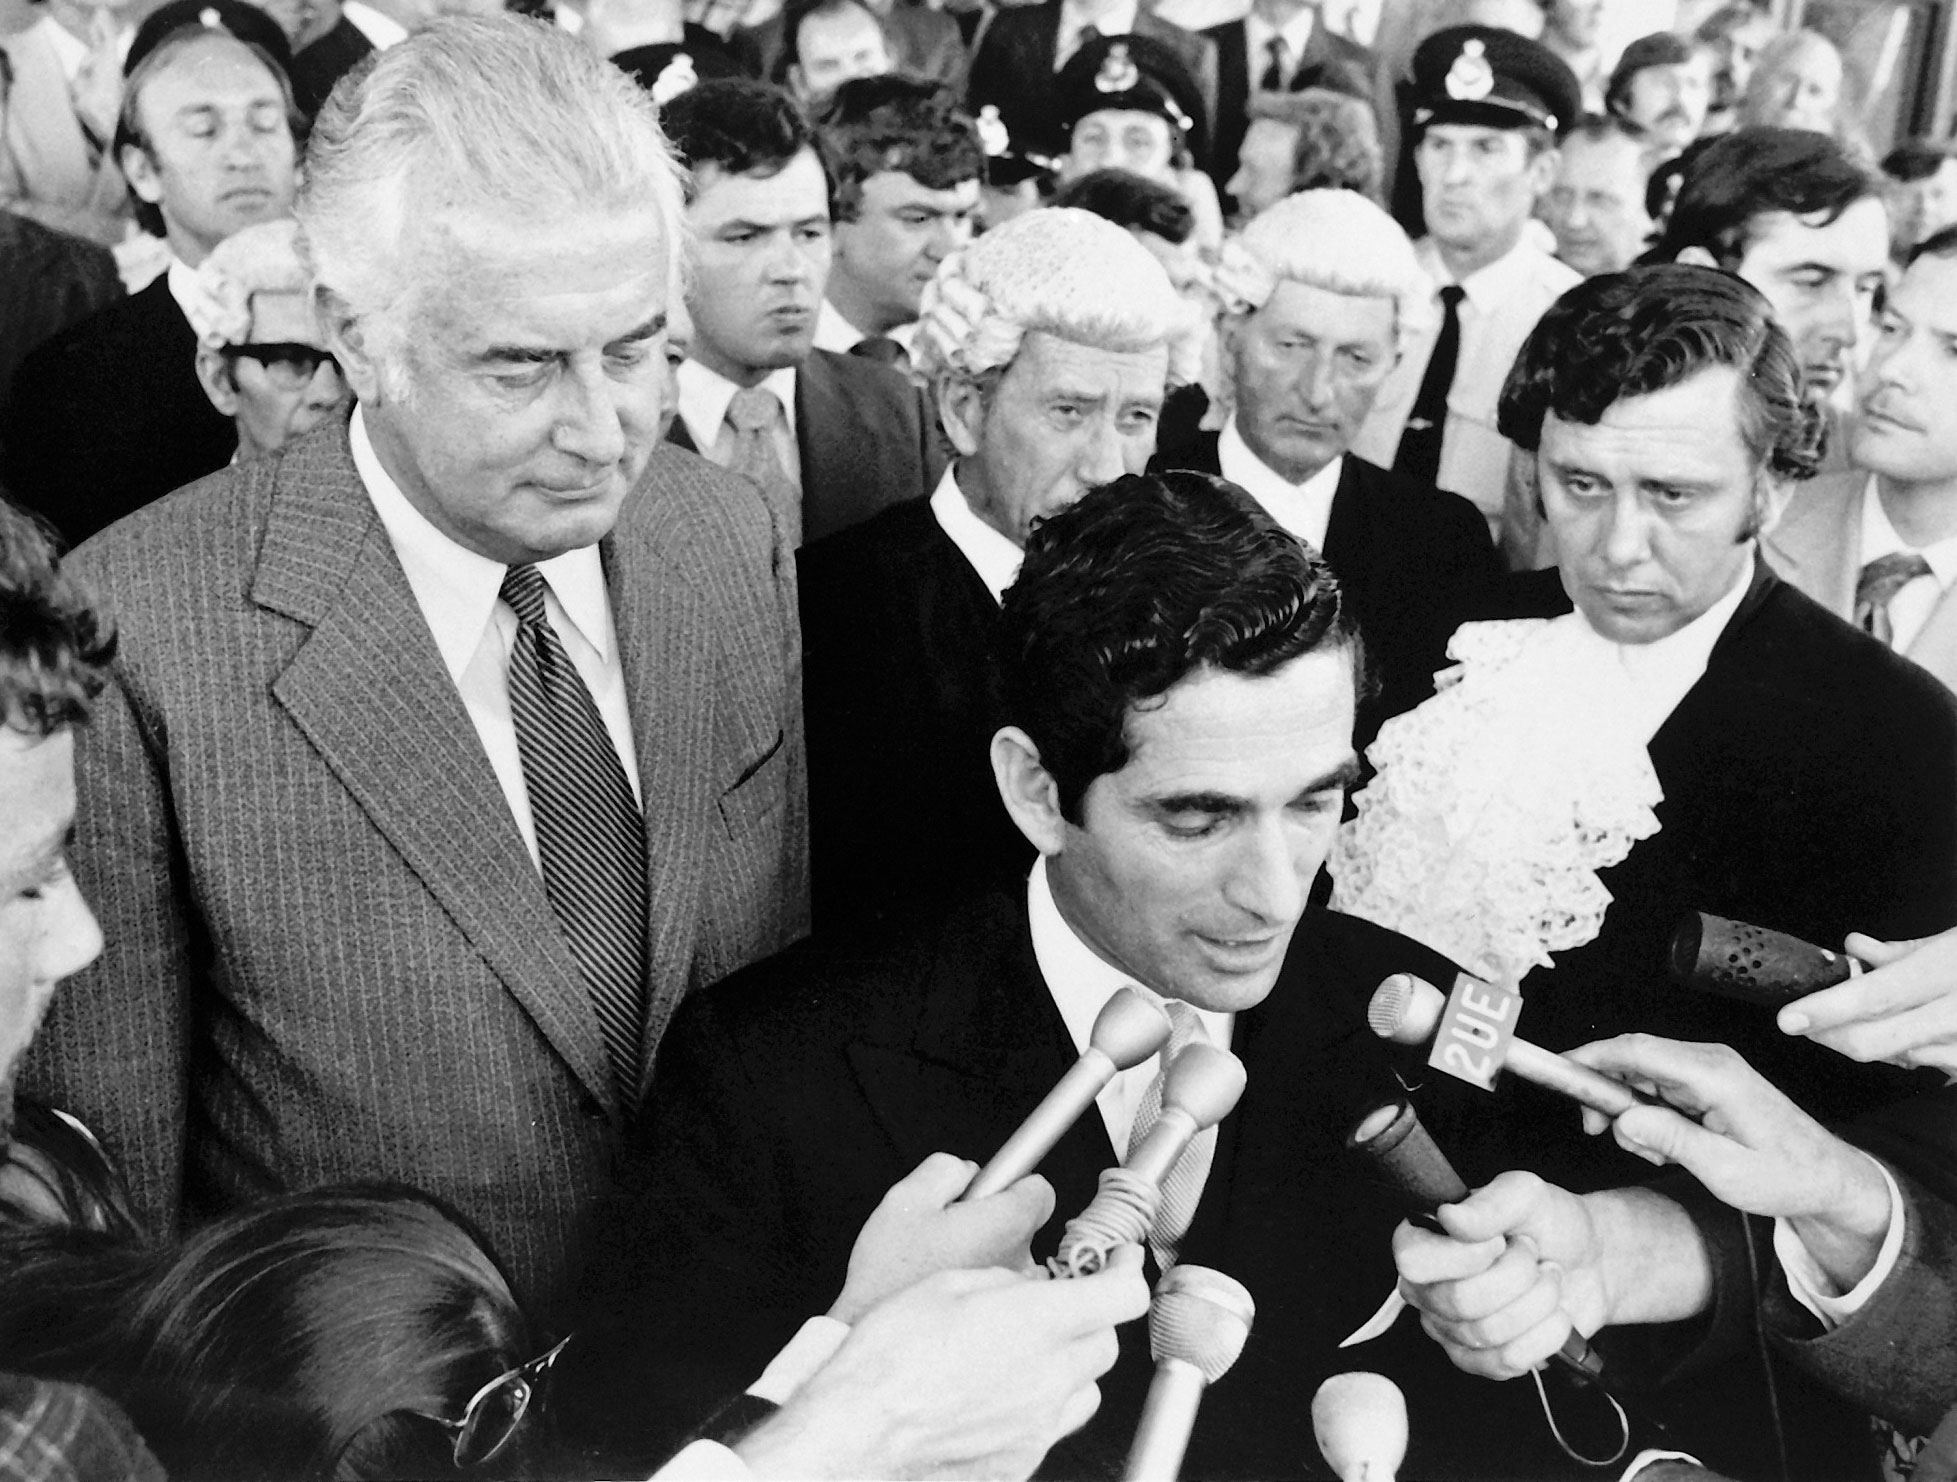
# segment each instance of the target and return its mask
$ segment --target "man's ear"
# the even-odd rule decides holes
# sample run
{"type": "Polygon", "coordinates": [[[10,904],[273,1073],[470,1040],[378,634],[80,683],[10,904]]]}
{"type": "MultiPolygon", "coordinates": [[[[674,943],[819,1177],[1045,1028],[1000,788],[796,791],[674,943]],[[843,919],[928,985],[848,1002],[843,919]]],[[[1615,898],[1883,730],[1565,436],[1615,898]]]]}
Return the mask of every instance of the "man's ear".
{"type": "Polygon", "coordinates": [[[1059,855],[1064,845],[1066,822],[1061,812],[1057,784],[1042,764],[1037,746],[1024,731],[1009,725],[996,733],[989,749],[995,779],[1004,805],[1018,828],[1043,856],[1059,855]]]}
{"type": "Polygon", "coordinates": [[[1680,251],[1676,259],[1678,264],[1709,268],[1717,268],[1718,264],[1710,252],[1700,246],[1688,246],[1680,251]]]}
{"type": "Polygon", "coordinates": [[[979,385],[966,377],[947,374],[939,378],[937,390],[940,420],[949,441],[961,457],[972,457],[978,451],[985,414],[985,397],[979,385]]]}
{"type": "Polygon", "coordinates": [[[1774,477],[1764,472],[1758,476],[1755,490],[1754,537],[1764,536],[1776,527],[1784,515],[1792,499],[1795,487],[1793,481],[1774,477]]]}
{"type": "Polygon", "coordinates": [[[146,151],[136,145],[125,145],[118,155],[125,178],[133,191],[145,203],[155,205],[160,202],[162,189],[155,165],[146,151]]]}
{"type": "Polygon", "coordinates": [[[370,330],[340,293],[323,285],[316,285],[314,292],[314,312],[322,337],[339,362],[346,380],[361,403],[377,404],[383,400],[384,379],[380,357],[375,348],[370,330]]]}
{"type": "Polygon", "coordinates": [[[790,95],[806,107],[808,102],[809,95],[807,91],[805,74],[799,63],[789,64],[785,73],[785,81],[790,95]]]}
{"type": "Polygon", "coordinates": [[[1548,192],[1553,184],[1558,152],[1553,148],[1545,148],[1530,161],[1528,169],[1533,197],[1539,202],[1548,192]]]}
{"type": "Polygon", "coordinates": [[[218,352],[200,345],[195,356],[195,371],[199,383],[214,408],[226,418],[235,417],[239,403],[239,395],[229,367],[218,352]]]}

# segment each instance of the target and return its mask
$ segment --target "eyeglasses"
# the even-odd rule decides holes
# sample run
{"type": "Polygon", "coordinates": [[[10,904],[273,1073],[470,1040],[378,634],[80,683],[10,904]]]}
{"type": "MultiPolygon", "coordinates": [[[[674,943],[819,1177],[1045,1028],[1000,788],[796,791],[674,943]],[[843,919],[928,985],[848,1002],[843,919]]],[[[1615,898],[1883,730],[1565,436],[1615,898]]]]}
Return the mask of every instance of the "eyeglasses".
{"type": "Polygon", "coordinates": [[[451,1420],[417,1411],[411,1412],[438,1424],[454,1435],[454,1464],[457,1469],[470,1469],[492,1460],[510,1444],[537,1394],[541,1382],[570,1341],[568,1335],[544,1354],[486,1383],[472,1396],[460,1420],[451,1420]]]}
{"type": "Polygon", "coordinates": [[[250,358],[263,366],[269,379],[283,390],[297,391],[310,384],[322,363],[331,363],[338,372],[339,364],[331,352],[312,345],[296,342],[268,342],[228,345],[221,352],[229,359],[250,358]]]}

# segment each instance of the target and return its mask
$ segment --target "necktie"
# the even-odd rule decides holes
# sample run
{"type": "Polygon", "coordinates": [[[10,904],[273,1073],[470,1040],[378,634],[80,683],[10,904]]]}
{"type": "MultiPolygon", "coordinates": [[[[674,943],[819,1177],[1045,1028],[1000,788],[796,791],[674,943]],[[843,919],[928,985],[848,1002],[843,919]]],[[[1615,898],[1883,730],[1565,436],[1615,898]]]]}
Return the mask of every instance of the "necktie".
{"type": "Polygon", "coordinates": [[[1447,401],[1456,370],[1460,337],[1459,306],[1465,293],[1459,284],[1450,284],[1439,290],[1443,306],[1443,320],[1393,463],[1395,471],[1430,485],[1436,485],[1447,412],[1447,401]]]}
{"type": "Polygon", "coordinates": [[[1857,583],[1854,613],[1856,623],[1887,646],[1894,647],[1893,627],[1888,607],[1900,589],[1915,579],[1931,575],[1931,569],[1922,554],[1913,551],[1892,553],[1876,559],[1863,568],[1857,583]]]}
{"type": "Polygon", "coordinates": [[[901,343],[889,336],[869,336],[859,341],[849,349],[851,355],[902,371],[908,370],[911,363],[909,354],[901,343]]]}
{"type": "Polygon", "coordinates": [[[586,981],[623,1103],[630,1109],[636,1097],[645,996],[647,888],[644,818],[598,709],[546,615],[544,579],[533,565],[509,567],[499,593],[519,620],[507,675],[511,708],[548,897],[586,981]]]}
{"type": "MultiPolygon", "coordinates": [[[[1162,1182],[1160,1206],[1148,1241],[1160,1269],[1166,1272],[1176,1261],[1180,1242],[1191,1224],[1214,1157],[1217,1135],[1214,1125],[1199,1132],[1162,1182]]],[[[1165,1070],[1179,1052],[1193,1042],[1208,1043],[1208,1036],[1196,1011],[1178,1000],[1163,1000],[1172,1024],[1172,1036],[1159,1057],[1161,1067],[1144,1092],[1132,1127],[1128,1153],[1130,1160],[1162,1114],[1165,1070]]]]}
{"type": "Polygon", "coordinates": [[[1287,49],[1282,36],[1274,36],[1267,44],[1268,61],[1258,83],[1259,90],[1265,92],[1278,92],[1284,89],[1284,67],[1287,49]]]}
{"type": "Polygon", "coordinates": [[[764,385],[737,390],[729,405],[725,420],[734,431],[734,456],[729,469],[756,484],[775,522],[780,537],[790,551],[802,544],[801,493],[783,467],[776,440],[776,428],[785,426],[785,414],[779,397],[764,385]]]}

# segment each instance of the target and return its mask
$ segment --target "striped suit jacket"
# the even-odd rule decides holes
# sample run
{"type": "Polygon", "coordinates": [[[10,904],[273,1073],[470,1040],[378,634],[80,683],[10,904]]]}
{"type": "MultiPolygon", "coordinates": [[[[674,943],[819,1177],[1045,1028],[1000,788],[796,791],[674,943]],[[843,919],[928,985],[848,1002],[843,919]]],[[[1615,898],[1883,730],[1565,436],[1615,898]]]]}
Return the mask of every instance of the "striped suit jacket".
{"type": "MultiPolygon", "coordinates": [[[[78,550],[72,566],[104,596],[123,633],[112,684],[78,746],[79,826],[74,865],[108,937],[103,960],[63,988],[26,1082],[91,1123],[129,1171],[141,1205],[165,1227],[275,1190],[357,1178],[404,1179],[452,1202],[486,1234],[525,1296],[555,1312],[626,1125],[587,992],[471,723],[354,467],[339,420],[279,455],[224,471],[139,512],[78,550]]],[[[646,805],[650,884],[647,1067],[667,1020],[685,994],[803,935],[807,919],[805,766],[799,697],[786,676],[799,657],[792,568],[776,568],[768,515],[747,485],[678,450],[661,447],[602,548],[646,805]]]]}

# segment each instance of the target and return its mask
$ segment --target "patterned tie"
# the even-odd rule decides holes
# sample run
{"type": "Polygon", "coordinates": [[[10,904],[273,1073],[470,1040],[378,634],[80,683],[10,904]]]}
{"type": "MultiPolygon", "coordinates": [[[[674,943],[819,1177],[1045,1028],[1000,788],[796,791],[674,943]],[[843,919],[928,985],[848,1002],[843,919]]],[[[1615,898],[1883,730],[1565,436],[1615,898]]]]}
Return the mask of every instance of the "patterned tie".
{"type": "Polygon", "coordinates": [[[1443,306],[1443,320],[1393,463],[1395,471],[1429,485],[1436,485],[1447,412],[1447,402],[1456,371],[1460,338],[1459,306],[1465,293],[1459,284],[1450,284],[1439,290],[1443,306]]]}
{"type": "Polygon", "coordinates": [[[1931,575],[1931,568],[1922,555],[1914,551],[1891,553],[1868,563],[1861,571],[1856,590],[1854,616],[1856,623],[1886,646],[1894,647],[1893,627],[1888,606],[1898,592],[1911,581],[1931,575]]]}
{"type": "MultiPolygon", "coordinates": [[[[1218,1130],[1213,1125],[1198,1133],[1162,1182],[1160,1206],[1148,1241],[1160,1269],[1165,1272],[1176,1262],[1180,1242],[1192,1221],[1214,1158],[1218,1130]]],[[[1170,1016],[1172,1036],[1159,1056],[1161,1067],[1146,1089],[1135,1116],[1127,1156],[1130,1160],[1162,1114],[1165,1070],[1179,1052],[1191,1043],[1210,1043],[1198,1013],[1181,1001],[1161,1000],[1170,1016]]]]}
{"type": "Polygon", "coordinates": [[[790,552],[800,546],[802,538],[801,493],[784,468],[778,449],[776,428],[785,428],[785,413],[778,395],[764,385],[737,390],[729,405],[725,419],[735,435],[734,456],[728,468],[754,482],[774,519],[780,538],[790,552]]]}
{"type": "Polygon", "coordinates": [[[1282,91],[1284,86],[1284,65],[1287,53],[1286,45],[1282,36],[1274,36],[1267,44],[1268,61],[1258,83],[1259,90],[1267,93],[1282,91]]]}
{"type": "Polygon", "coordinates": [[[544,579],[533,565],[509,567],[499,593],[520,623],[509,663],[508,688],[526,788],[531,807],[547,895],[586,980],[622,1101],[628,1109],[635,1103],[645,1002],[647,888],[645,822],[615,747],[594,702],[546,615],[544,579]]]}

